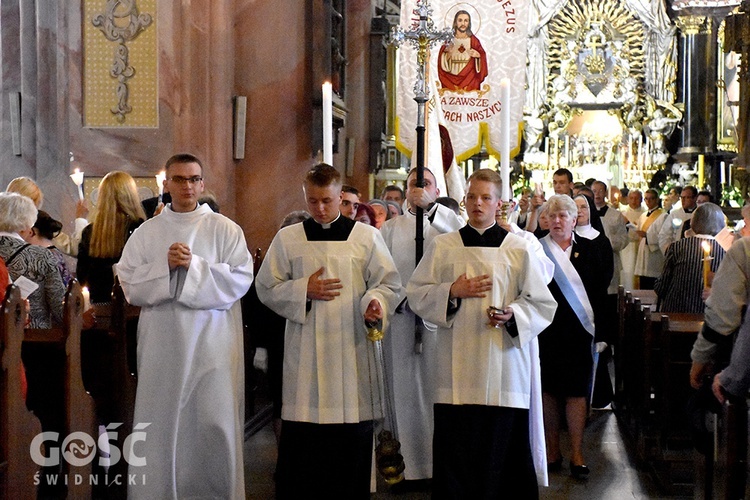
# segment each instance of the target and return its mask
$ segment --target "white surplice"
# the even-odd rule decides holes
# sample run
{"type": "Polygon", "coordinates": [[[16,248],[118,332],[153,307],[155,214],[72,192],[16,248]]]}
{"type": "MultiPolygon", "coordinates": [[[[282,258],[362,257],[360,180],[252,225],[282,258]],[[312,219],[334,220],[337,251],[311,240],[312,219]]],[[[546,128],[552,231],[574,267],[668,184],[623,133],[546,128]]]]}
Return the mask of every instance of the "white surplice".
{"type": "MultiPolygon", "coordinates": [[[[396,432],[401,445],[401,452],[406,467],[404,473],[406,480],[432,478],[432,437],[434,425],[432,412],[435,399],[436,341],[436,329],[432,324],[422,330],[422,353],[415,353],[415,316],[408,307],[402,306],[399,312],[393,315],[384,342],[384,347],[388,362],[396,422],[396,432]]],[[[400,303],[405,297],[405,287],[415,268],[416,216],[408,211],[403,215],[386,221],[380,231],[392,255],[400,275],[403,288],[399,298],[400,303]]],[[[463,221],[448,208],[437,204],[431,216],[431,222],[425,213],[423,231],[425,248],[429,246],[433,238],[439,234],[456,230],[464,225],[463,221]]]]}
{"type": "Polygon", "coordinates": [[[210,498],[244,498],[244,370],[241,310],[239,300],[249,289],[253,275],[253,264],[241,228],[226,217],[215,213],[205,204],[190,213],[175,213],[169,206],[158,216],[146,222],[131,235],[116,267],[127,301],[141,307],[138,329],[138,383],[134,420],[135,425],[151,423],[145,430],[146,438],[136,449],[136,455],[145,457],[146,466],[130,466],[129,474],[135,474],[136,486],[129,486],[129,498],[145,499],[210,498]],[[189,268],[170,271],[167,258],[169,246],[176,242],[186,243],[193,253],[189,268]]]}
{"type": "Polygon", "coordinates": [[[281,229],[272,242],[256,279],[257,292],[261,301],[277,313],[287,319],[285,335],[282,398],[282,418],[286,420],[326,424],[335,423],[356,423],[380,417],[379,395],[374,390],[375,377],[363,317],[364,311],[372,299],[379,300],[387,319],[396,306],[400,287],[399,275],[379,231],[368,225],[357,223],[346,241],[307,241],[303,223],[281,229]],[[314,300],[308,303],[306,296],[309,277],[322,267],[326,269],[320,279],[339,278],[343,287],[340,295],[331,301],[314,300]]]}
{"type": "Polygon", "coordinates": [[[407,296],[413,310],[422,317],[438,326],[436,402],[456,405],[467,404],[510,407],[530,410],[531,448],[540,485],[547,485],[545,452],[541,403],[532,399],[532,393],[541,399],[538,352],[535,339],[552,321],[557,305],[546,285],[549,279],[529,243],[514,234],[507,234],[499,248],[485,247],[465,247],[458,231],[436,237],[407,284],[407,296]],[[469,278],[484,274],[491,276],[494,288],[486,297],[462,299],[457,312],[448,316],[450,285],[464,272],[469,278]],[[486,310],[490,306],[513,308],[519,336],[512,338],[504,329],[490,327],[486,310]]]}

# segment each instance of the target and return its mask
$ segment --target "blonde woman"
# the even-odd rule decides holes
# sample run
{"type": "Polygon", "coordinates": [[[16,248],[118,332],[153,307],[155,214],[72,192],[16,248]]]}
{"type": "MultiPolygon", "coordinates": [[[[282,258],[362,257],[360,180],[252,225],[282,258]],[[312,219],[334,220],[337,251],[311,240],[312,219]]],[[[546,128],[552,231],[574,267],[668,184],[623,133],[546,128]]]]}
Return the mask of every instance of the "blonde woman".
{"type": "Polygon", "coordinates": [[[100,183],[96,214],[92,223],[84,229],[78,251],[77,276],[82,285],[88,287],[92,303],[108,303],[114,280],[112,266],[119,261],[125,243],[134,230],[144,221],[146,217],[139,199],[135,182],[129,174],[119,171],[114,171],[107,174],[100,183]]]}
{"type": "Polygon", "coordinates": [[[6,188],[6,192],[15,192],[30,198],[34,203],[37,209],[41,209],[44,197],[42,191],[35,182],[35,181],[28,177],[17,177],[10,181],[6,188]]]}

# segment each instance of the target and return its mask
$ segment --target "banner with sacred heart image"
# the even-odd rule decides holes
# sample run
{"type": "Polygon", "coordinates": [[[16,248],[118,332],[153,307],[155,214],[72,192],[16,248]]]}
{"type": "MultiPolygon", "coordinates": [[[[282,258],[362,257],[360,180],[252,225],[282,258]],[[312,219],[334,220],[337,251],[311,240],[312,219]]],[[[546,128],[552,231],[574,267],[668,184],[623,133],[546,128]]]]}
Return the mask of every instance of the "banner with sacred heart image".
{"type": "MultiPolygon", "coordinates": [[[[448,130],[454,153],[459,162],[481,151],[483,141],[489,154],[500,156],[502,128],[509,128],[511,157],[517,154],[520,140],[519,127],[522,121],[522,110],[524,98],[527,30],[531,0],[476,0],[468,2],[457,2],[453,0],[430,0],[435,29],[452,28],[454,38],[452,43],[433,48],[429,57],[427,78],[438,93],[430,98],[437,99],[440,103],[428,103],[428,112],[438,110],[442,114],[440,121],[448,130]],[[510,83],[510,102],[502,102],[500,81],[506,77],[510,83]],[[504,126],[500,117],[503,106],[510,106],[510,124],[504,126]]],[[[403,44],[398,50],[397,147],[409,156],[415,148],[416,136],[415,132],[417,107],[413,99],[413,88],[417,73],[416,50],[403,44]]],[[[407,29],[415,20],[416,0],[403,0],[401,8],[401,27],[407,29]]],[[[428,137],[428,143],[433,142],[437,140],[428,137]]]]}

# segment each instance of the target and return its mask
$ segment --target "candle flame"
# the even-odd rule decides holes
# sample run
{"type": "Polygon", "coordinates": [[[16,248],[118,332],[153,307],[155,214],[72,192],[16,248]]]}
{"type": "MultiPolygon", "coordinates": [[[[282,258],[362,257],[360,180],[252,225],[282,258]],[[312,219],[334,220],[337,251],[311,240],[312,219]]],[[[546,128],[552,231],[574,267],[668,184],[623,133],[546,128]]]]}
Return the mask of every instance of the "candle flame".
{"type": "Polygon", "coordinates": [[[710,254],[711,250],[711,246],[709,242],[707,241],[703,241],[701,244],[702,247],[705,255],[707,258],[710,254]]]}

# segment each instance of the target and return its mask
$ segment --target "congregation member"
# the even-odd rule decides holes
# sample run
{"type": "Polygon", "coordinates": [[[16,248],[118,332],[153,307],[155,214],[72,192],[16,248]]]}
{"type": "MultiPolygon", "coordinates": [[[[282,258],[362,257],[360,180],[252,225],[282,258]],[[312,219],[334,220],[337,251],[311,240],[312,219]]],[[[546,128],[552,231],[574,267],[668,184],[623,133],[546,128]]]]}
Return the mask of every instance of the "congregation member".
{"type": "Polygon", "coordinates": [[[745,346],[747,334],[747,318],[743,319],[743,311],[750,300],[750,238],[744,237],[734,243],[726,253],[714,277],[709,295],[705,302],[704,324],[693,346],[691,353],[692,365],[690,373],[690,383],[693,388],[700,389],[705,376],[710,375],[712,370],[726,362],[728,353],[732,348],[733,336],[742,326],[742,330],[737,338],[736,354],[732,351],[732,361],[733,367],[726,375],[714,380],[714,391],[718,390],[717,384],[727,388],[728,392],[740,395],[745,393],[733,392],[741,389],[745,379],[740,369],[747,361],[748,357],[738,357],[745,353],[745,346]]]}
{"type": "MultiPolygon", "coordinates": [[[[586,479],[590,472],[583,455],[583,437],[591,388],[594,354],[602,351],[607,332],[606,291],[613,273],[611,252],[603,251],[596,237],[591,239],[593,227],[589,229],[587,238],[574,233],[577,219],[586,213],[567,196],[555,195],[548,202],[549,234],[541,240],[546,253],[555,266],[553,281],[549,285],[552,295],[558,304],[552,323],[539,336],[545,431],[547,454],[550,471],[561,471],[563,459],[560,443],[560,422],[564,415],[570,436],[570,474],[577,479],[586,479]]],[[[579,195],[576,200],[587,201],[579,195]]]]}
{"type": "Polygon", "coordinates": [[[374,210],[368,203],[362,203],[358,205],[355,215],[355,221],[374,227],[376,227],[376,215],[374,210]]]}
{"type": "Polygon", "coordinates": [[[661,275],[664,261],[664,255],[659,247],[658,240],[659,231],[664,220],[663,216],[666,212],[660,206],[661,201],[658,192],[654,189],[648,189],[644,196],[646,207],[646,211],[640,216],[635,230],[629,232],[629,236],[637,243],[638,247],[635,263],[634,273],[638,280],[639,289],[653,290],[656,279],[661,275]]]}
{"type": "Polygon", "coordinates": [[[569,169],[561,168],[554,172],[552,178],[554,194],[562,194],[572,196],[573,182],[573,176],[569,169]]]}
{"type": "Polygon", "coordinates": [[[303,191],[311,219],[280,230],[273,239],[256,280],[257,293],[261,301],[286,320],[282,398],[282,424],[276,475],[276,496],[281,499],[311,497],[350,498],[369,498],[373,435],[373,419],[379,418],[380,399],[371,382],[376,377],[369,370],[374,364],[366,336],[366,324],[385,323],[394,310],[400,289],[399,275],[379,231],[370,226],[359,224],[341,214],[342,187],[340,174],[330,165],[318,164],[305,175],[303,191]],[[321,468],[335,472],[335,477],[321,482],[321,468]]]}
{"type": "Polygon", "coordinates": [[[119,260],[127,240],[144,221],[146,216],[139,199],[136,183],[130,175],[121,171],[112,171],[105,175],[99,185],[99,193],[97,199],[97,209],[93,222],[84,228],[78,250],[77,276],[82,285],[88,287],[92,303],[109,303],[114,283],[113,267],[119,260]]]}
{"type": "Polygon", "coordinates": [[[63,228],[62,223],[53,218],[46,211],[38,210],[37,220],[32,228],[32,232],[24,239],[29,243],[48,249],[52,253],[56,260],[63,284],[66,287],[73,278],[73,274],[69,265],[73,259],[56,247],[53,241],[63,228]]]}
{"type": "Polygon", "coordinates": [[[402,205],[390,200],[386,200],[389,215],[388,219],[396,217],[403,214],[402,205]]]}
{"type": "MultiPolygon", "coordinates": [[[[544,230],[539,231],[539,218],[541,206],[545,202],[544,193],[538,190],[530,197],[530,211],[525,228],[527,231],[544,236],[544,230]]],[[[560,168],[554,172],[552,177],[554,194],[562,194],[572,196],[573,192],[573,175],[567,168],[560,168]]]]}
{"type": "Polygon", "coordinates": [[[416,346],[415,329],[415,317],[406,300],[405,288],[416,266],[415,243],[417,206],[423,209],[423,224],[424,247],[428,247],[435,236],[460,229],[465,224],[452,210],[436,202],[439,192],[434,175],[429,169],[424,169],[424,187],[416,187],[416,170],[412,168],[407,178],[406,200],[408,209],[405,215],[386,221],[382,229],[382,235],[399,272],[403,289],[399,297],[399,305],[392,318],[390,330],[384,340],[384,348],[387,358],[393,397],[397,434],[401,444],[400,453],[404,456],[405,469],[404,473],[407,480],[418,480],[432,477],[432,439],[433,429],[432,412],[435,399],[435,391],[437,335],[436,326],[422,321],[421,345],[416,346]]]}
{"type": "Polygon", "coordinates": [[[670,245],[666,253],[662,274],[656,281],[654,288],[658,296],[658,311],[666,312],[703,313],[705,306],[702,292],[711,285],[704,282],[704,244],[708,244],[710,251],[710,272],[716,272],[726,253],[715,237],[725,225],[723,212],[720,207],[712,203],[705,203],[696,209],[691,220],[691,229],[694,235],[682,239],[670,245]]]}
{"type": "Polygon", "coordinates": [[[699,206],[705,203],[714,203],[714,198],[710,191],[705,190],[701,190],[703,191],[698,192],[696,199],[696,205],[699,206]]]}
{"type": "Polygon", "coordinates": [[[620,283],[627,289],[634,289],[634,285],[635,263],[638,251],[638,243],[637,238],[633,234],[636,230],[640,216],[647,210],[642,206],[643,196],[641,191],[637,189],[633,189],[628,192],[627,199],[627,204],[621,211],[627,220],[627,230],[629,242],[620,253],[622,264],[622,269],[620,279],[620,283]]]}
{"type": "Polygon", "coordinates": [[[204,169],[200,159],[190,154],[177,154],[167,160],[165,169],[172,202],[157,216],[143,223],[128,239],[116,269],[128,302],[141,308],[138,329],[138,381],[134,417],[135,425],[149,423],[141,450],[146,466],[130,465],[129,473],[145,479],[129,484],[128,498],[140,499],[202,497],[245,499],[243,455],[244,435],[244,374],[241,309],[239,301],[249,289],[253,276],[253,266],[242,229],[232,221],[197,202],[204,189],[204,169]]]}
{"type": "Polygon", "coordinates": [[[404,203],[405,199],[405,195],[404,190],[400,187],[394,184],[390,184],[384,187],[379,198],[382,200],[395,202],[399,207],[404,203]]]}
{"type": "Polygon", "coordinates": [[[361,196],[359,190],[352,186],[344,184],[342,186],[342,200],[340,206],[341,214],[353,220],[355,216],[357,208],[359,205],[361,196]]]}
{"type": "Polygon", "coordinates": [[[547,288],[542,266],[525,239],[509,233],[496,224],[495,215],[501,204],[501,179],[496,171],[481,168],[470,175],[465,202],[469,223],[458,231],[436,236],[407,284],[407,300],[415,314],[438,326],[437,340],[436,401],[434,409],[433,472],[433,498],[538,498],[538,484],[546,485],[546,465],[542,435],[537,336],[553,319],[556,304],[547,288]]]}
{"type": "Polygon", "coordinates": [[[391,214],[388,208],[387,203],[382,200],[376,199],[372,199],[367,203],[374,212],[375,214],[375,222],[374,226],[378,229],[382,228],[383,223],[391,218],[391,214]]]}
{"type": "Polygon", "coordinates": [[[698,190],[693,186],[686,186],[680,190],[680,207],[673,207],[665,217],[658,236],[659,246],[663,253],[666,254],[669,245],[685,237],[685,232],[691,228],[691,219],[697,206],[697,198],[698,190]]]}

